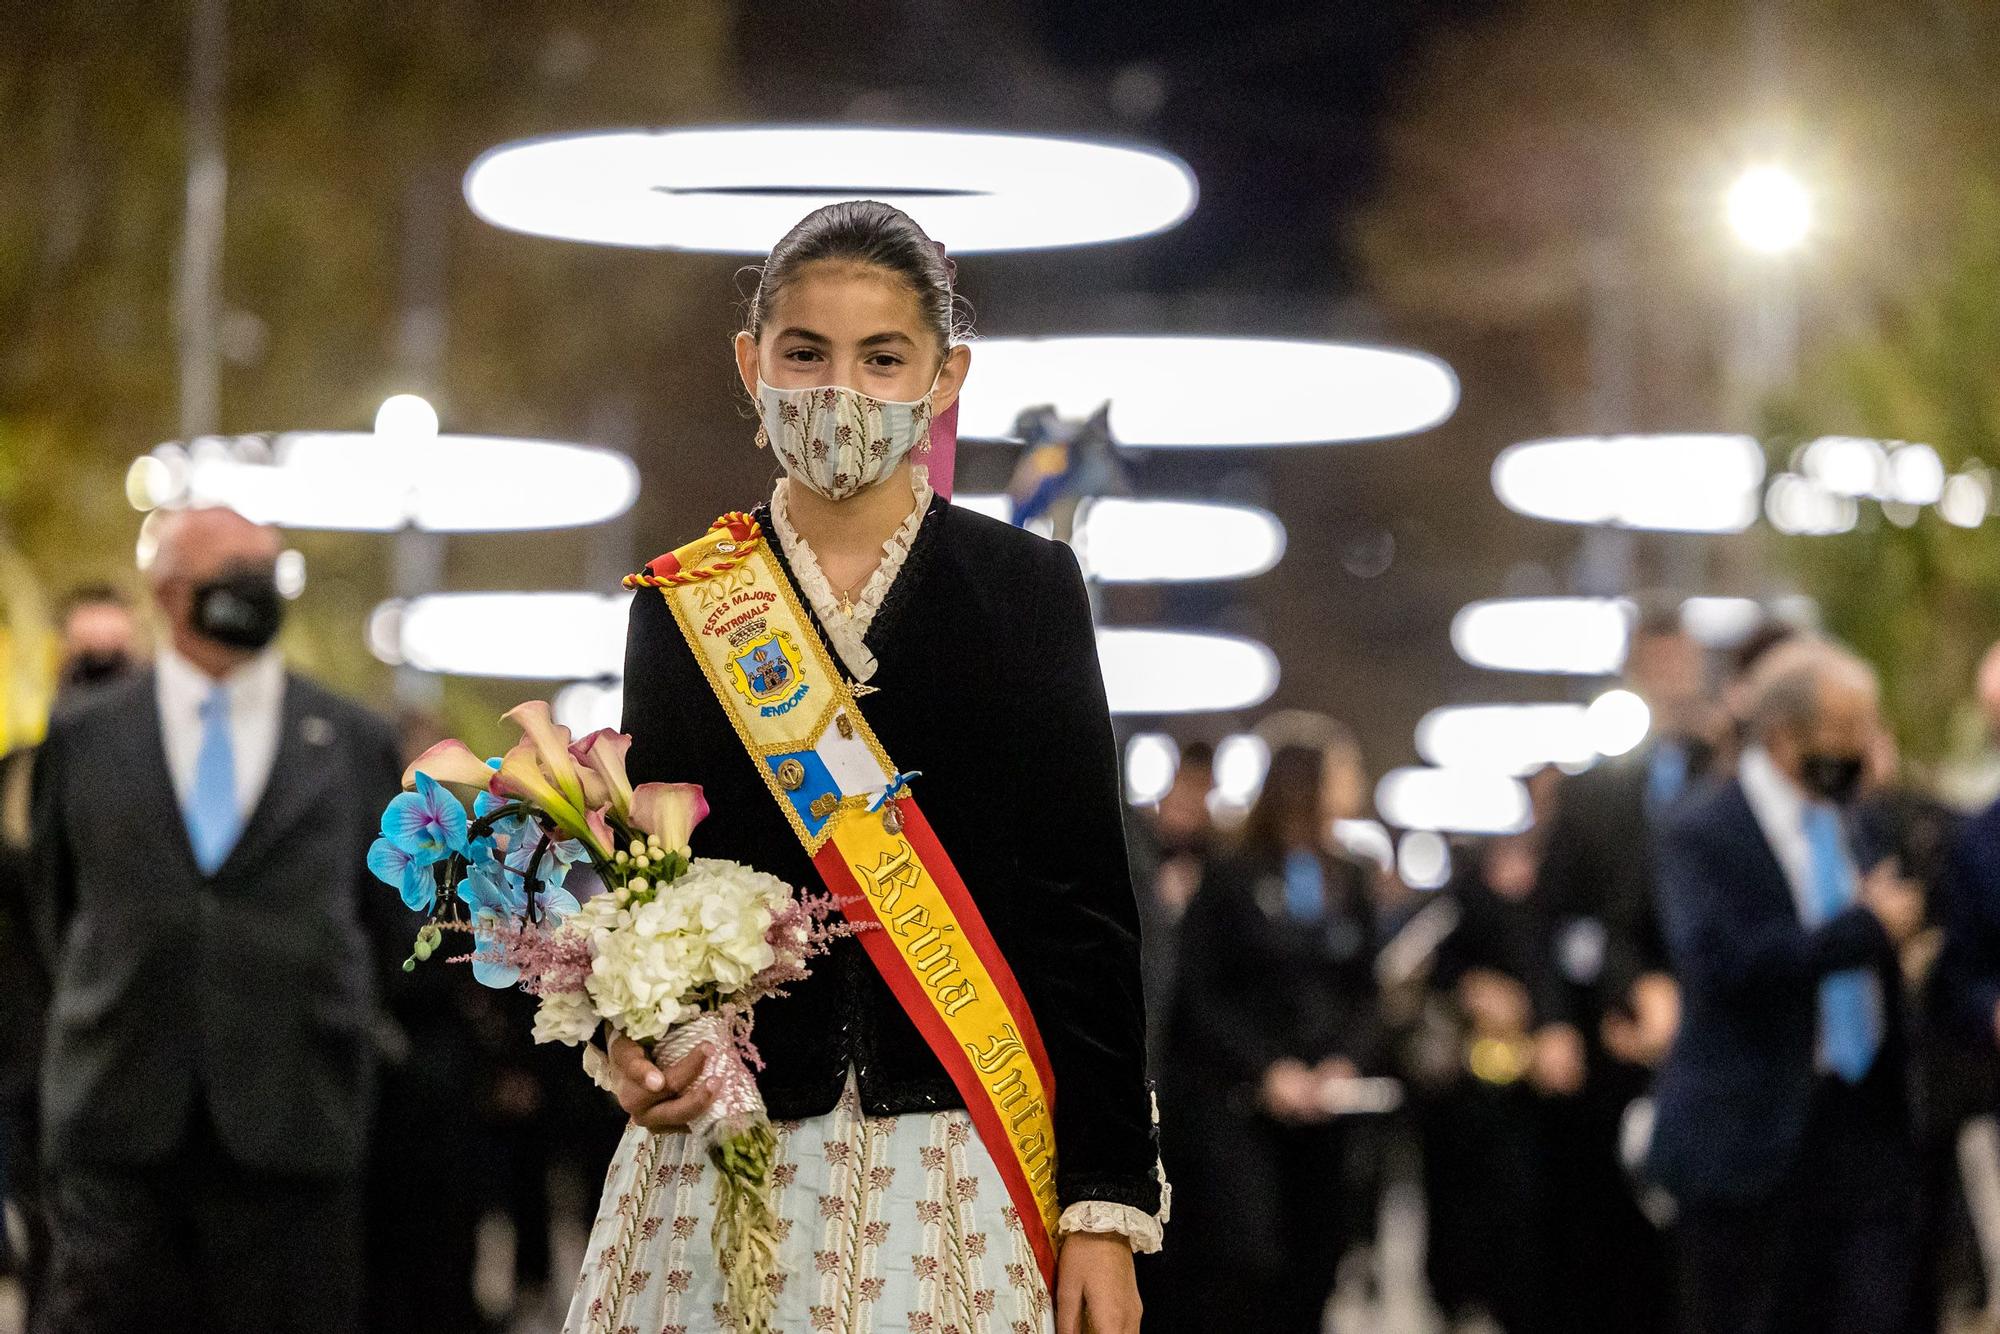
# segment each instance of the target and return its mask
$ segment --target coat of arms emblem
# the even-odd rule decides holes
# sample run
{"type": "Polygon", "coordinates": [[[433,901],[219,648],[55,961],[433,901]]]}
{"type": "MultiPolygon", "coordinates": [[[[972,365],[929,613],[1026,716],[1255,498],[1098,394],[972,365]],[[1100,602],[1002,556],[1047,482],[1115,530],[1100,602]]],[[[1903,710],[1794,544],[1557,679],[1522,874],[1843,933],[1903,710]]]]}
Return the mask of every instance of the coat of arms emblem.
{"type": "Polygon", "coordinates": [[[781,698],[793,689],[798,679],[798,663],[795,650],[784,632],[773,631],[749,642],[731,658],[730,668],[738,689],[756,703],[763,703],[781,698]]]}

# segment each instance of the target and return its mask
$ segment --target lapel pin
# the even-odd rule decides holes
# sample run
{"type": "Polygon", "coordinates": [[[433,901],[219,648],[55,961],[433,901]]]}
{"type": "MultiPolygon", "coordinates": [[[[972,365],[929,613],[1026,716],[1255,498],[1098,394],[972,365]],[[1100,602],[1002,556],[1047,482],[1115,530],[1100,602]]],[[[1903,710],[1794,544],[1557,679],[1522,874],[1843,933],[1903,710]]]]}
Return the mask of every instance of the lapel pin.
{"type": "Polygon", "coordinates": [[[335,734],[332,724],[324,717],[310,716],[303,719],[301,725],[301,737],[310,745],[317,747],[324,747],[332,744],[335,734]]]}

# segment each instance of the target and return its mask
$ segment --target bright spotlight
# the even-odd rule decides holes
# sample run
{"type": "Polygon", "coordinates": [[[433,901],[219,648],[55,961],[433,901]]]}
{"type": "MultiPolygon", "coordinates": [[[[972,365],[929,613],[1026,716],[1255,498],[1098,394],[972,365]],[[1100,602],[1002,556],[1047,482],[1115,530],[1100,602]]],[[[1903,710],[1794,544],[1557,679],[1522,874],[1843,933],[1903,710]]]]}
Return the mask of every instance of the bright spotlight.
{"type": "Polygon", "coordinates": [[[1813,220],[1813,203],[1811,194],[1800,179],[1784,168],[1769,164],[1750,167],[1730,186],[1726,198],[1726,212],[1731,229],[1745,246],[1759,253],[1777,255],[1797,249],[1810,233],[1813,220]]]}

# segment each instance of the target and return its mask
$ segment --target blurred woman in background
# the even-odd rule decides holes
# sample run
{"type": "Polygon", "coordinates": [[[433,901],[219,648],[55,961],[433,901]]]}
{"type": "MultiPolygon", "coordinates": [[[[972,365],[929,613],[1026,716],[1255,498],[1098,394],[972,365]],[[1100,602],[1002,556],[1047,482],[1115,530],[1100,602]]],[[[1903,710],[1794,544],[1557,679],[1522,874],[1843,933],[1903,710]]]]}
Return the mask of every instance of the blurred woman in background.
{"type": "Polygon", "coordinates": [[[1337,849],[1330,832],[1334,819],[1349,816],[1354,791],[1365,791],[1358,750],[1348,730],[1321,719],[1316,729],[1275,746],[1264,787],[1234,848],[1210,867],[1182,922],[1180,970],[1168,1028],[1163,1091],[1166,1165],[1176,1191],[1169,1260],[1174,1300],[1153,1309],[1177,1328],[1211,1330],[1238,1326],[1255,1311],[1260,1331],[1318,1333],[1350,1232],[1343,1202],[1347,1132],[1332,1113],[1338,1082],[1379,1067],[1382,1046],[1373,973],[1375,929],[1367,869],[1337,849]]]}

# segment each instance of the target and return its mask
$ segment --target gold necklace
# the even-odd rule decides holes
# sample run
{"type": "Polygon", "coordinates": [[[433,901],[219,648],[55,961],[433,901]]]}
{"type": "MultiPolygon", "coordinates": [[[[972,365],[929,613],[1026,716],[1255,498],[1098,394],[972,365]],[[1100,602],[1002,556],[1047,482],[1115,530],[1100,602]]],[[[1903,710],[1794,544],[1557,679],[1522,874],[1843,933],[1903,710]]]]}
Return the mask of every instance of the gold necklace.
{"type": "Polygon", "coordinates": [[[858,581],[844,589],[837,589],[836,594],[839,606],[843,614],[851,616],[854,610],[853,598],[863,590],[876,573],[872,569],[858,581]]]}

